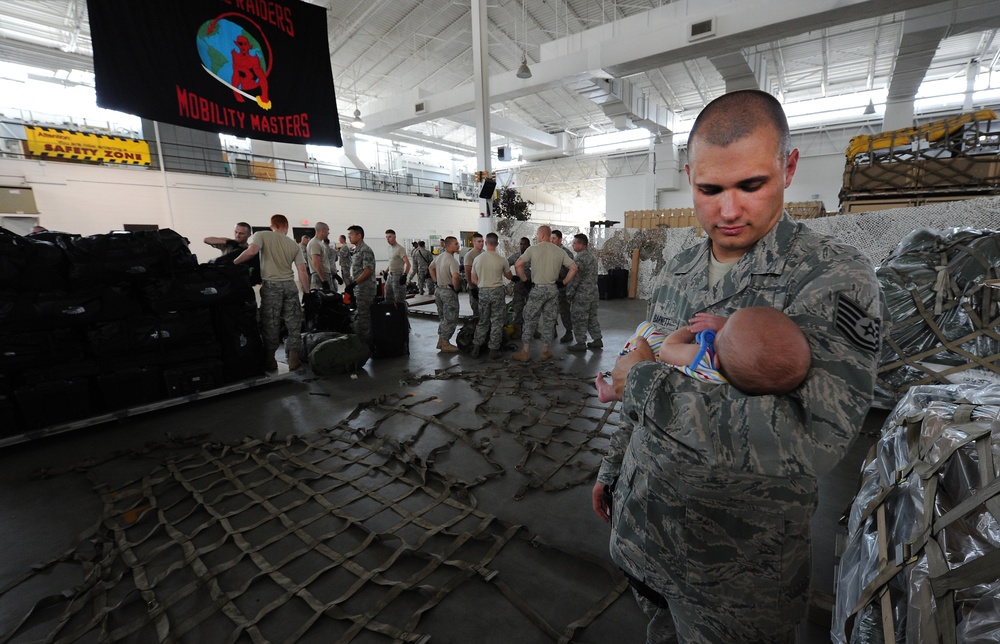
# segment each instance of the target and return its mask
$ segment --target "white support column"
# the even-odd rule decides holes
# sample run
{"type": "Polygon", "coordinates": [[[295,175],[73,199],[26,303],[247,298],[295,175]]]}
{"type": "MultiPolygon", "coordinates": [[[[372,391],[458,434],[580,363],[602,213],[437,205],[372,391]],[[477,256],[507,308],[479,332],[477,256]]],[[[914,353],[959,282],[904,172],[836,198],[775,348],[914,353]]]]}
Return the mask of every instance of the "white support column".
{"type": "MultiPolygon", "coordinates": [[[[488,60],[487,0],[471,0],[475,101],[475,118],[477,137],[477,170],[491,172],[490,99],[488,60]]],[[[480,217],[478,230],[485,235],[493,230],[492,213],[492,204],[486,199],[480,199],[480,217]]]]}

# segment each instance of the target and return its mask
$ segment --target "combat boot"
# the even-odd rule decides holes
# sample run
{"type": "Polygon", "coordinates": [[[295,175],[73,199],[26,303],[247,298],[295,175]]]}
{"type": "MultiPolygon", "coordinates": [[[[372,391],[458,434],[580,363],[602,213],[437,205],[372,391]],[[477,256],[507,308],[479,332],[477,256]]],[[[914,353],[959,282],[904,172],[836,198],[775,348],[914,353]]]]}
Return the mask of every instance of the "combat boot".
{"type": "Polygon", "coordinates": [[[587,347],[591,349],[600,349],[604,347],[603,342],[601,338],[598,338],[587,344],[587,347]]]}
{"type": "Polygon", "coordinates": [[[479,358],[480,356],[481,351],[481,347],[478,345],[474,345],[471,350],[469,355],[473,358],[479,358]]]}
{"type": "Polygon", "coordinates": [[[511,359],[522,362],[529,362],[531,358],[528,344],[524,344],[521,350],[512,354],[511,359]]]}
{"type": "Polygon", "coordinates": [[[520,339],[522,336],[522,325],[514,325],[514,329],[510,336],[512,340],[520,339]]]}
{"type": "Polygon", "coordinates": [[[572,331],[567,331],[560,339],[560,343],[567,343],[571,342],[574,338],[572,331]]]}
{"type": "Polygon", "coordinates": [[[490,349],[489,354],[489,358],[494,360],[498,360],[502,358],[502,352],[498,349],[490,349]]]}
{"type": "Polygon", "coordinates": [[[277,362],[273,352],[266,356],[264,360],[264,369],[267,371],[276,371],[278,367],[277,366],[277,362]]]}
{"type": "Polygon", "coordinates": [[[546,361],[552,359],[554,355],[550,351],[548,345],[543,345],[542,351],[539,359],[542,361],[546,361]]]}
{"type": "Polygon", "coordinates": [[[298,349],[293,349],[288,352],[288,365],[289,371],[295,371],[299,369],[302,365],[300,357],[300,353],[298,349]]]}
{"type": "Polygon", "coordinates": [[[588,349],[588,345],[582,342],[577,343],[572,345],[567,348],[569,351],[576,352],[584,352],[588,349]]]}
{"type": "Polygon", "coordinates": [[[459,352],[458,347],[450,343],[449,341],[439,337],[437,348],[442,353],[455,353],[459,352]]]}

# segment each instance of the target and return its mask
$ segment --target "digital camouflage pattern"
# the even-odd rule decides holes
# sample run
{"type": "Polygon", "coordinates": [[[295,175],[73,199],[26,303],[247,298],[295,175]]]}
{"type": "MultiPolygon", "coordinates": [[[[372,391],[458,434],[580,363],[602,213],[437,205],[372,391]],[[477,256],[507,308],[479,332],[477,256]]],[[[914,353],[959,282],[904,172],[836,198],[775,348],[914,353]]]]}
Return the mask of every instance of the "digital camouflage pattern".
{"type": "MultiPolygon", "coordinates": [[[[463,260],[464,269],[464,273],[467,281],[471,272],[473,263],[476,258],[486,251],[478,250],[474,248],[467,252],[463,260]]],[[[470,287],[469,294],[469,302],[473,313],[473,317],[480,317],[479,297],[472,292],[470,287]]]]}
{"type": "Polygon", "coordinates": [[[696,381],[664,364],[646,361],[635,366],[626,377],[621,423],[599,472],[598,481],[609,484],[617,475],[612,522],[611,557],[624,570],[669,600],[682,641],[729,642],[789,639],[805,613],[810,571],[809,524],[817,503],[817,478],[835,467],[854,440],[871,403],[878,354],[855,343],[838,329],[838,306],[845,298],[866,312],[874,343],[878,347],[879,291],[872,266],[859,252],[792,221],[786,213],[714,288],[707,287],[709,241],[679,254],[665,269],[666,278],[651,300],[647,318],[669,334],[700,310],[725,315],[747,306],[771,306],[783,311],[803,329],[812,350],[812,368],[802,386],[787,396],[748,396],[729,386],[696,381]]]}
{"type": "Polygon", "coordinates": [[[356,281],[366,268],[370,268],[372,272],[364,282],[356,283],[354,294],[357,307],[354,322],[354,332],[368,343],[372,342],[370,310],[376,293],[375,256],[373,250],[362,240],[351,254],[352,259],[350,275],[352,281],[356,281]]]}
{"type": "Polygon", "coordinates": [[[292,281],[277,281],[265,280],[260,289],[261,300],[260,314],[265,355],[273,356],[281,341],[280,337],[281,321],[283,320],[289,332],[285,342],[285,352],[302,349],[301,331],[303,319],[302,309],[299,299],[299,287],[292,281]]]}
{"type": "MultiPolygon", "coordinates": [[[[564,328],[568,332],[572,333],[573,329],[572,317],[570,304],[568,298],[568,293],[566,289],[561,289],[558,294],[558,312],[564,328]]],[[[572,251],[564,246],[557,246],[562,250],[573,260],[574,258],[572,251]]],[[[559,279],[564,279],[568,273],[568,269],[564,266],[559,273],[559,279]]],[[[578,278],[575,275],[574,281],[578,278]]]]}
{"type": "Polygon", "coordinates": [[[554,284],[542,285],[535,284],[531,289],[523,313],[523,329],[522,338],[526,344],[530,342],[536,330],[540,333],[543,344],[547,345],[551,343],[555,335],[555,328],[558,309],[558,289],[554,284]]]}
{"type": "Polygon", "coordinates": [[[576,255],[575,260],[579,271],[566,289],[566,295],[570,302],[572,329],[577,343],[586,343],[588,332],[593,340],[602,339],[602,333],[598,318],[598,312],[599,294],[597,282],[597,259],[589,249],[587,246],[576,255]]]}
{"type": "Polygon", "coordinates": [[[434,296],[439,319],[438,335],[442,339],[449,342],[453,335],[457,326],[459,314],[459,303],[458,294],[450,287],[445,287],[439,286],[436,291],[434,296]]]}
{"type": "Polygon", "coordinates": [[[506,314],[505,287],[480,288],[479,309],[480,314],[474,337],[474,346],[482,346],[489,332],[489,340],[488,345],[490,349],[498,350],[501,344],[504,324],[506,314]]]}
{"type": "Polygon", "coordinates": [[[337,250],[337,254],[340,267],[340,274],[345,281],[349,281],[351,277],[352,253],[349,245],[345,243],[337,250]]]}
{"type": "MultiPolygon", "coordinates": [[[[518,281],[512,283],[512,297],[511,306],[513,310],[513,323],[517,326],[523,326],[523,313],[529,294],[529,290],[525,282],[518,281]]],[[[518,251],[508,257],[508,263],[512,268],[521,255],[518,251]]],[[[523,269],[528,280],[531,280],[530,265],[525,265],[523,269]]]]}

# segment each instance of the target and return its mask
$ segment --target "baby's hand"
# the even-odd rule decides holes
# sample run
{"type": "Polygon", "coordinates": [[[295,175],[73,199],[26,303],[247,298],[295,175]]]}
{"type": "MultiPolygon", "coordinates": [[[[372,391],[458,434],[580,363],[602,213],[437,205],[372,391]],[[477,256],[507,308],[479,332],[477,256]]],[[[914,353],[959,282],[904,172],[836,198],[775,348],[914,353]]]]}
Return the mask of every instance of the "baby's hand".
{"type": "Polygon", "coordinates": [[[695,314],[689,321],[689,329],[696,334],[705,330],[711,330],[717,332],[722,329],[728,318],[724,316],[701,312],[695,314]]]}

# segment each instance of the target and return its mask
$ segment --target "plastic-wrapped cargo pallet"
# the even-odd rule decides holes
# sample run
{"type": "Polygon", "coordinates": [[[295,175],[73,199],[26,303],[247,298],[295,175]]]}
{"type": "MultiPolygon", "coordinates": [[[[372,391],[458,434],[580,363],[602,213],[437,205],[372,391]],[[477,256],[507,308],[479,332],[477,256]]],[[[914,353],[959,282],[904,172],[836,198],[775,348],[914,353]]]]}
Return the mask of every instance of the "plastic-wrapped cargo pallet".
{"type": "Polygon", "coordinates": [[[861,488],[850,509],[847,544],[839,562],[832,636],[835,642],[990,643],[1000,642],[1000,420],[1000,386],[930,385],[911,388],[891,413],[863,468],[861,488]]]}

